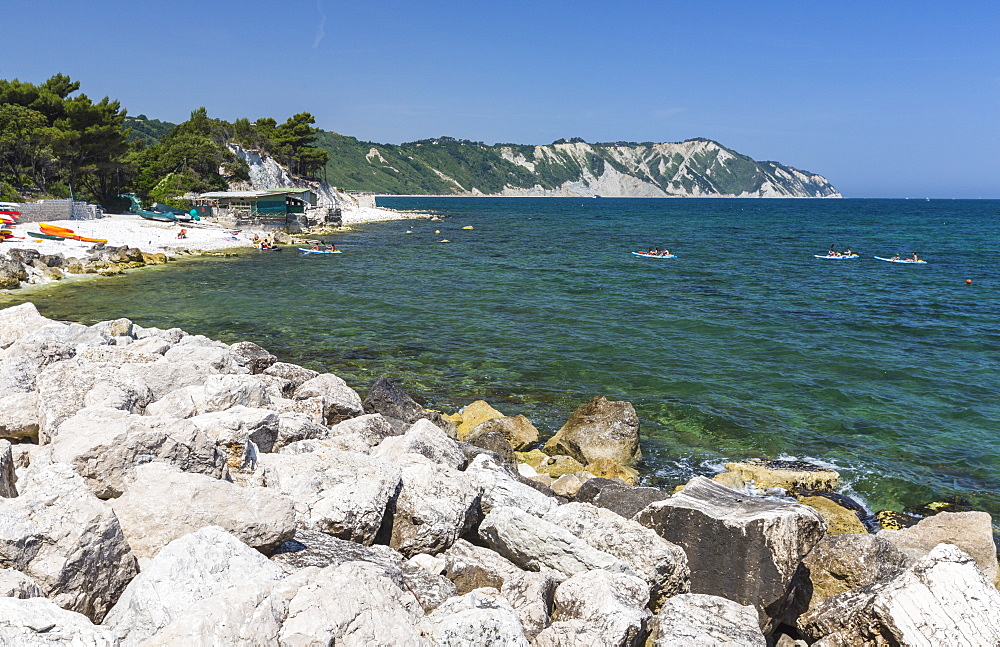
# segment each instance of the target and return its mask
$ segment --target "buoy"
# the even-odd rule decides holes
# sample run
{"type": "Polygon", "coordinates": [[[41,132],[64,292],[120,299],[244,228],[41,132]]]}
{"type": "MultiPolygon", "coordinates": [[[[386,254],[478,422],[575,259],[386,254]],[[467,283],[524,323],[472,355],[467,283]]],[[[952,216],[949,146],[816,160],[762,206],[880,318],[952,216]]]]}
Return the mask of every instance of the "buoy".
{"type": "Polygon", "coordinates": [[[472,230],[475,228],[472,226],[465,226],[461,228],[464,230],[472,230]]]}
{"type": "Polygon", "coordinates": [[[972,279],[966,279],[966,284],[970,284],[972,283],[972,279]]]}
{"type": "Polygon", "coordinates": [[[451,241],[447,239],[443,239],[439,242],[444,243],[450,243],[451,241]]]}
{"type": "Polygon", "coordinates": [[[404,233],[408,234],[412,234],[413,232],[410,230],[408,230],[404,233]]]}
{"type": "Polygon", "coordinates": [[[435,234],[439,234],[441,233],[440,230],[435,230],[435,234]]]}

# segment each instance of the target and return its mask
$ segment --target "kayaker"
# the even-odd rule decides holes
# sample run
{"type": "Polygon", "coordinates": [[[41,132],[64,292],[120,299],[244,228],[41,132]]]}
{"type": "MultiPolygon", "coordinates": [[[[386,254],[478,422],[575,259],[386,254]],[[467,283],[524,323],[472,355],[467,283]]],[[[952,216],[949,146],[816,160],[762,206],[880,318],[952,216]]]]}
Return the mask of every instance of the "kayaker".
{"type": "Polygon", "coordinates": [[[662,256],[670,256],[670,253],[668,249],[664,248],[660,253],[659,255],[662,256]]]}
{"type": "Polygon", "coordinates": [[[315,242],[311,248],[312,251],[321,251],[321,249],[319,243],[317,242],[316,244],[315,242]]]}
{"type": "Polygon", "coordinates": [[[327,247],[327,250],[325,251],[336,251],[336,248],[334,243],[330,243],[327,247]]]}
{"type": "Polygon", "coordinates": [[[916,262],[919,260],[916,252],[914,252],[912,253],[912,257],[910,260],[914,261],[912,262],[916,262]]]}

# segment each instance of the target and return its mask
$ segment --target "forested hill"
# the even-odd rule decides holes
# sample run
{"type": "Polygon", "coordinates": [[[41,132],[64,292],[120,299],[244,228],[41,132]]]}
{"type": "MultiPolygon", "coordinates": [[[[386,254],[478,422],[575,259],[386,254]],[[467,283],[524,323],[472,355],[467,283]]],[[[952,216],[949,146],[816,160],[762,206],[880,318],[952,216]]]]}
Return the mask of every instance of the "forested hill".
{"type": "Polygon", "coordinates": [[[634,143],[628,142],[589,144],[580,139],[560,140],[549,145],[487,144],[444,137],[394,145],[372,143],[331,132],[319,132],[314,145],[328,153],[330,159],[325,168],[326,181],[343,188],[390,194],[419,194],[644,197],[841,197],[838,191],[822,176],[771,161],[757,161],[710,140],[698,138],[678,143],[634,143]]]}

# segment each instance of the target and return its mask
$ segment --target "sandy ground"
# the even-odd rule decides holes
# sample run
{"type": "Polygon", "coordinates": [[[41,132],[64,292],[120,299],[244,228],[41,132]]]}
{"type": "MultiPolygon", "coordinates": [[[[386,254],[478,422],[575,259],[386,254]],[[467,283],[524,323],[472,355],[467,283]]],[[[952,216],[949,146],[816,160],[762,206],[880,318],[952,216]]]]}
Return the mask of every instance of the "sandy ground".
{"type": "MultiPolygon", "coordinates": [[[[153,253],[161,252],[172,255],[182,249],[204,251],[251,246],[255,231],[245,229],[234,236],[232,231],[210,223],[178,224],[150,221],[133,214],[105,214],[103,218],[91,220],[53,221],[48,224],[71,229],[80,236],[107,240],[108,247],[125,245],[153,253]],[[178,240],[177,235],[181,228],[187,229],[186,238],[178,240]]],[[[66,258],[86,256],[86,251],[95,244],[71,240],[56,241],[32,238],[28,232],[39,232],[39,223],[24,223],[14,227],[14,234],[26,237],[0,243],[0,253],[9,248],[25,248],[36,249],[42,254],[60,254],[66,258]]],[[[413,215],[382,209],[360,208],[343,212],[343,225],[348,226],[364,223],[412,218],[413,215]]]]}

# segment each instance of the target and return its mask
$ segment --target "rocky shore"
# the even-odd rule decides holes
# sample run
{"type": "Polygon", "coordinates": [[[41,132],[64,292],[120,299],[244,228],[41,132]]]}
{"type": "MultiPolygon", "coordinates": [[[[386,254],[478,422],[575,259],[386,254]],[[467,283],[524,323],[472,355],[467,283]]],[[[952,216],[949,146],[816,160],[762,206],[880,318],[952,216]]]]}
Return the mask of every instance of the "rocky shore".
{"type": "Polygon", "coordinates": [[[88,326],[47,320],[29,302],[0,312],[0,644],[135,645],[680,645],[1000,645],[1000,598],[997,556],[989,514],[974,511],[930,513],[910,527],[871,533],[848,503],[835,495],[838,473],[811,464],[744,460],[711,479],[699,476],[672,491],[637,486],[641,427],[631,404],[598,397],[582,405],[545,444],[529,420],[477,401],[452,414],[426,410],[389,378],[377,378],[362,396],[337,376],[286,363],[251,341],[229,345],[177,329],[143,328],[124,318],[88,326]]]}

